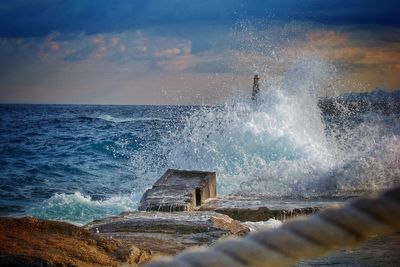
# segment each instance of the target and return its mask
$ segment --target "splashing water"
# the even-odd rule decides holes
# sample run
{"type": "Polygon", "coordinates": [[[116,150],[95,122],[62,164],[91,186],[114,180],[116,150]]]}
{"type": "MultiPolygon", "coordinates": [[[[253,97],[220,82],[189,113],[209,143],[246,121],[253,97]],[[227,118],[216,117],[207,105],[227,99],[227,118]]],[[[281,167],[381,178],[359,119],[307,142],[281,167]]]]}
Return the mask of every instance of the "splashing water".
{"type": "Polygon", "coordinates": [[[157,160],[149,160],[158,164],[149,164],[148,169],[178,168],[216,171],[218,176],[218,194],[258,195],[269,197],[312,197],[346,195],[385,188],[398,183],[400,147],[399,132],[399,121],[397,117],[387,118],[384,122],[379,114],[364,114],[363,122],[350,128],[337,130],[337,124],[325,121],[318,106],[317,88],[321,87],[331,74],[331,68],[322,61],[312,59],[300,61],[292,66],[280,82],[263,91],[255,103],[248,98],[233,98],[221,107],[205,107],[187,117],[183,128],[175,131],[161,141],[157,148],[149,152],[162,156],[157,160]]]}
{"type": "MultiPolygon", "coordinates": [[[[256,102],[250,99],[250,95],[233,97],[221,106],[186,107],[180,106],[161,107],[157,106],[17,106],[2,106],[1,134],[4,141],[0,165],[5,181],[0,187],[1,205],[4,214],[28,214],[48,219],[64,220],[77,223],[84,223],[94,219],[118,214],[122,211],[135,209],[142,193],[149,187],[169,168],[217,171],[218,195],[256,196],[261,198],[278,197],[300,198],[346,196],[387,188],[400,183],[400,108],[393,108],[393,112],[386,113],[373,110],[366,112],[355,112],[337,104],[340,112],[333,115],[323,114],[318,105],[318,91],[331,82],[336,70],[320,59],[301,59],[291,66],[282,78],[275,78],[271,81],[261,80],[261,91],[256,102]]],[[[266,80],[270,77],[260,69],[257,73],[266,80]]]]}
{"type": "MultiPolygon", "coordinates": [[[[70,125],[61,131],[67,141],[60,142],[60,148],[47,150],[27,163],[36,167],[21,174],[21,179],[11,179],[16,189],[16,196],[10,193],[6,197],[10,199],[18,198],[29,201],[42,197],[27,213],[42,218],[84,223],[94,219],[118,214],[123,211],[136,209],[140,196],[169,168],[205,170],[217,172],[218,195],[253,196],[264,199],[277,197],[300,198],[350,196],[386,188],[400,183],[400,120],[399,111],[387,114],[375,111],[365,112],[355,112],[339,105],[340,113],[332,115],[322,113],[318,105],[318,90],[331,80],[334,71],[331,66],[320,60],[313,58],[300,60],[291,66],[283,77],[268,83],[264,80],[257,101],[252,101],[250,95],[233,97],[221,106],[179,107],[79,107],[66,107],[65,119],[58,112],[54,113],[56,120],[50,119],[42,127],[55,127],[54,136],[46,134],[36,139],[36,143],[47,144],[49,138],[58,143],[60,125],[70,125]],[[88,116],[82,117],[82,110],[87,110],[88,116]]],[[[13,159],[19,160],[21,153],[17,151],[13,159]]],[[[31,151],[28,142],[24,155],[31,151]]],[[[38,132],[43,133],[33,127],[29,127],[38,132]]],[[[267,77],[259,72],[261,77],[267,77]]]]}
{"type": "Polygon", "coordinates": [[[105,200],[92,200],[91,197],[85,196],[78,192],[73,193],[75,194],[67,194],[63,193],[54,195],[39,206],[34,207],[29,211],[33,214],[38,217],[51,219],[54,220],[60,220],[80,224],[87,223],[94,219],[98,219],[117,214],[126,211],[136,210],[139,197],[139,195],[123,196],[118,196],[105,200]]]}
{"type": "Polygon", "coordinates": [[[249,221],[242,223],[248,227],[249,227],[250,231],[253,232],[260,230],[275,229],[281,226],[282,224],[282,222],[278,220],[274,219],[270,219],[267,221],[266,221],[253,222],[249,221]]]}

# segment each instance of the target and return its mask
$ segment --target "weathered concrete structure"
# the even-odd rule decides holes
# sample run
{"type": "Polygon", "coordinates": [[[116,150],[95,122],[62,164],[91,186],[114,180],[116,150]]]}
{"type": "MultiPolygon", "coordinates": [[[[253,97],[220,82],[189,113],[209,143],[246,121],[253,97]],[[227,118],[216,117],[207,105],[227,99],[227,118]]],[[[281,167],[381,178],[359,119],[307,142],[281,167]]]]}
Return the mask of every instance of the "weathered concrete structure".
{"type": "Polygon", "coordinates": [[[214,172],[190,171],[169,169],[153,186],[152,188],[146,191],[141,200],[139,210],[174,211],[192,211],[201,206],[206,199],[216,197],[216,173],[214,172]]]}

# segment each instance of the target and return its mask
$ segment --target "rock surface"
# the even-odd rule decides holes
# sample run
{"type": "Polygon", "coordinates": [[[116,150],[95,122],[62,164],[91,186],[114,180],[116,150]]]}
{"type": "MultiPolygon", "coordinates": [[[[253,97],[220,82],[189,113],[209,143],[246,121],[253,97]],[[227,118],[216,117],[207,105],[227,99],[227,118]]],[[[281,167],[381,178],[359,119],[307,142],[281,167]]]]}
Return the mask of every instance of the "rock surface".
{"type": "Polygon", "coordinates": [[[151,252],[140,249],[125,241],[108,239],[102,237],[94,234],[82,228],[64,222],[46,221],[30,217],[23,218],[0,218],[0,266],[117,266],[123,263],[132,264],[136,264],[145,262],[151,258],[151,252]]]}
{"type": "Polygon", "coordinates": [[[227,215],[230,217],[240,221],[250,221],[255,222],[262,221],[266,221],[270,219],[275,219],[284,221],[286,219],[301,215],[305,215],[313,213],[319,210],[318,208],[314,207],[301,208],[297,208],[290,210],[272,210],[267,207],[260,207],[256,208],[218,208],[213,211],[227,215]]]}
{"type": "Polygon", "coordinates": [[[214,243],[218,239],[223,238],[229,235],[242,235],[249,232],[249,228],[245,226],[225,215],[209,211],[203,212],[174,212],[170,213],[162,212],[135,212],[125,213],[118,217],[112,217],[92,222],[84,227],[92,232],[98,233],[104,237],[121,239],[137,246],[142,249],[149,250],[154,253],[172,255],[188,247],[195,246],[209,245],[214,243]]]}
{"type": "Polygon", "coordinates": [[[328,207],[341,205],[344,201],[322,200],[290,200],[268,199],[246,198],[242,197],[238,198],[232,197],[228,198],[217,198],[206,201],[199,209],[201,211],[215,211],[215,212],[227,215],[233,219],[244,222],[247,221],[257,222],[262,221],[267,221],[270,219],[275,219],[283,221],[290,218],[302,215],[307,215],[328,207]]]}

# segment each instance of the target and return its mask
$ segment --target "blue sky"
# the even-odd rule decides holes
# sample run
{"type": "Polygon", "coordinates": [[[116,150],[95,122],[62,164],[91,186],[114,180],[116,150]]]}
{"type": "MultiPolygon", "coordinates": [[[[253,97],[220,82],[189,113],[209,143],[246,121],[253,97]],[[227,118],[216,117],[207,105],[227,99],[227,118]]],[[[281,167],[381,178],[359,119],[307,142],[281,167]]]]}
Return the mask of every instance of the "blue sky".
{"type": "Polygon", "coordinates": [[[133,1],[129,0],[66,0],[6,1],[2,0],[0,6],[0,103],[90,103],[113,104],[165,104],[220,103],[233,94],[244,93],[250,86],[252,75],[256,72],[262,74],[264,87],[271,86],[282,77],[290,66],[302,58],[317,57],[334,66],[337,84],[328,86],[332,92],[320,92],[324,94],[351,91],[368,91],[377,87],[393,90],[400,89],[400,1],[342,0],[206,0],[202,1],[186,0],[133,1]]]}

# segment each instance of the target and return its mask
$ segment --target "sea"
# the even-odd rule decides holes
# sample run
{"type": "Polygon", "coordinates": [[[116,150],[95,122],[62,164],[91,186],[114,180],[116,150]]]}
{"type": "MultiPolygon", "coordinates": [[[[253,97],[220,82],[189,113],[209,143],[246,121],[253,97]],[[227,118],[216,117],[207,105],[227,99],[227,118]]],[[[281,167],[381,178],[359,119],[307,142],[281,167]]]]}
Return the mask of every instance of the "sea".
{"type": "Polygon", "coordinates": [[[375,91],[368,93],[352,93],[321,99],[310,84],[306,83],[295,87],[273,86],[262,91],[255,102],[245,95],[233,96],[219,105],[140,106],[136,105],[19,105],[0,104],[0,216],[20,216],[29,215],[46,219],[67,221],[80,225],[96,219],[118,214],[124,211],[136,210],[142,195],[168,168],[210,171],[217,172],[217,194],[222,197],[256,197],[262,199],[330,199],[345,198],[389,188],[400,184],[400,94],[396,92],[375,91]]]}

